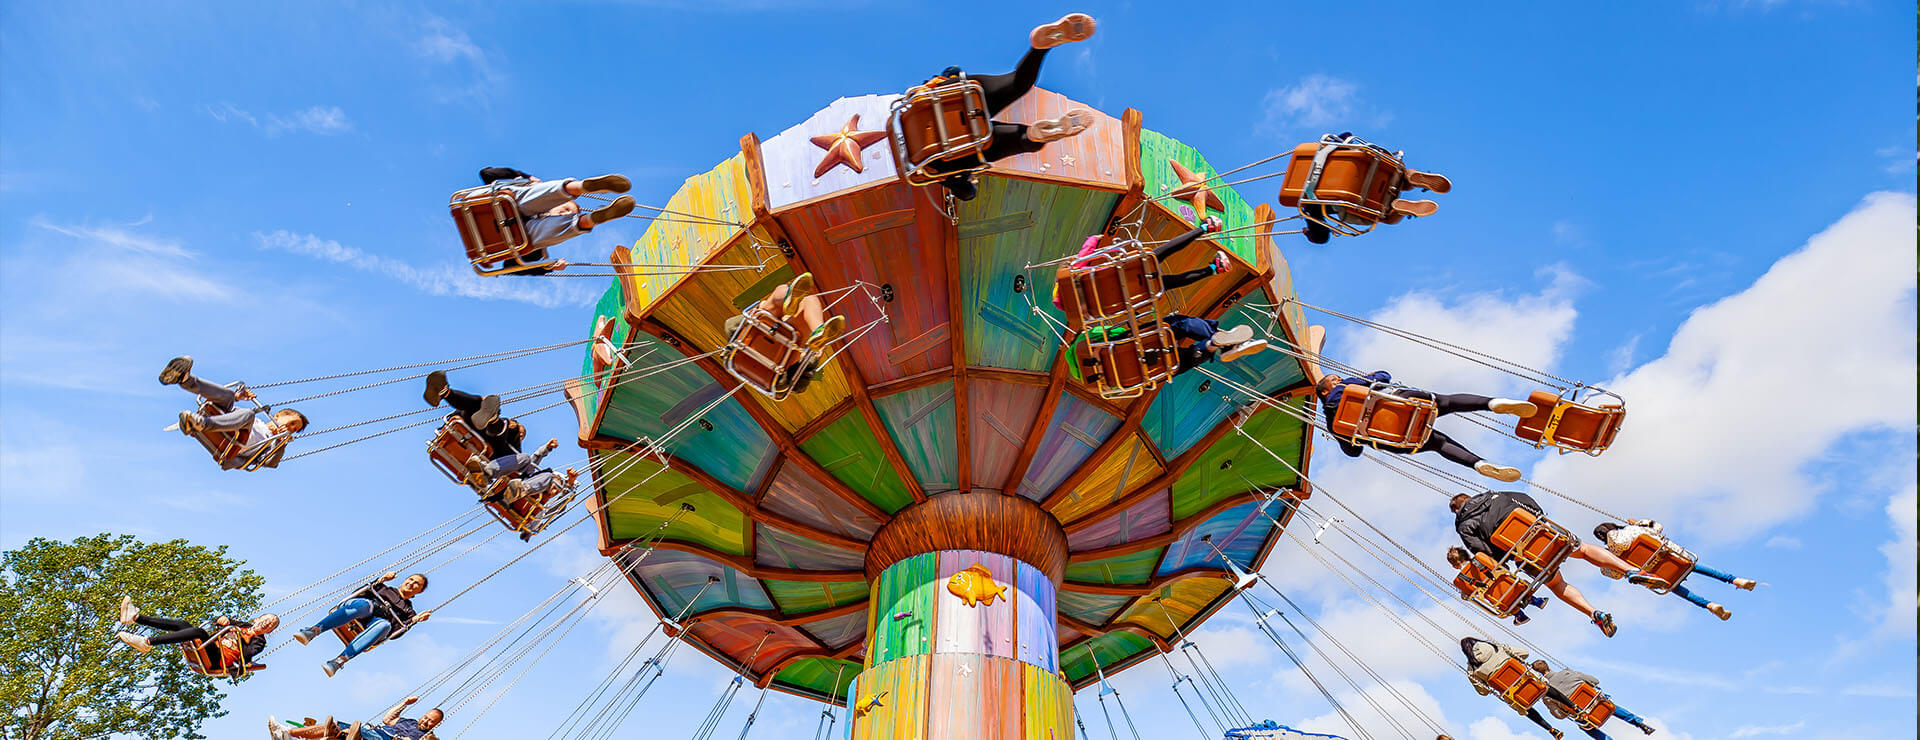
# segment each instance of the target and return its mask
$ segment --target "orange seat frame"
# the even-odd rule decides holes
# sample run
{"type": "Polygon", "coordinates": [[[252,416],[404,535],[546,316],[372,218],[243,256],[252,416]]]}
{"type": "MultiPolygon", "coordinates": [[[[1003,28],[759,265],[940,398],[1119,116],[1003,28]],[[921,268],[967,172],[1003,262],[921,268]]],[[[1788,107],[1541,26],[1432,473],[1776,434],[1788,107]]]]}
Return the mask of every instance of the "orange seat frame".
{"type": "Polygon", "coordinates": [[[1488,689],[1490,693],[1496,693],[1515,711],[1523,715],[1546,694],[1548,688],[1544,678],[1519,659],[1510,656],[1484,678],[1474,676],[1470,677],[1488,689]]]}
{"type": "Polygon", "coordinates": [[[1139,325],[1138,330],[1127,328],[1105,328],[1089,329],[1073,346],[1076,371],[1092,370],[1099,375],[1094,384],[1098,394],[1105,399],[1136,398],[1170,381],[1179,368],[1177,339],[1163,323],[1139,325]]]}
{"type": "Polygon", "coordinates": [[[1570,531],[1546,518],[1537,516],[1525,509],[1515,509],[1500,522],[1488,538],[1492,545],[1506,551],[1506,556],[1499,561],[1502,567],[1542,581],[1549,578],[1573,552],[1577,541],[1570,531]]]}
{"type": "MultiPolygon", "coordinates": [[[[427,445],[429,458],[433,465],[451,480],[466,486],[482,499],[505,495],[509,478],[489,479],[483,474],[469,472],[465,466],[467,460],[476,455],[487,458],[492,449],[463,417],[456,413],[448,415],[443,425],[427,445]]],[[[558,492],[558,488],[550,488],[536,497],[528,497],[509,503],[502,501],[487,501],[485,505],[492,516],[508,529],[525,534],[536,534],[561,513],[557,510],[548,511],[547,502],[558,492]]]]}
{"type": "Polygon", "coordinates": [[[264,666],[256,667],[248,662],[243,652],[239,633],[231,625],[219,629],[206,639],[181,644],[183,659],[188,669],[198,674],[216,678],[225,678],[236,681],[244,678],[264,666]],[[228,644],[237,660],[230,662],[226,659],[226,651],[221,648],[222,643],[228,644]]]}
{"type": "Polygon", "coordinates": [[[935,184],[947,178],[987,170],[990,166],[984,155],[992,140],[991,124],[981,84],[964,76],[940,85],[915,87],[892,103],[887,125],[887,131],[897,172],[909,185],[924,186],[935,184]],[[945,162],[949,168],[934,172],[931,165],[945,162]]]}
{"type": "Polygon", "coordinates": [[[1643,574],[1657,578],[1661,582],[1647,584],[1648,588],[1658,593],[1667,593],[1691,574],[1697,563],[1697,558],[1693,553],[1677,546],[1667,539],[1648,532],[1641,532],[1622,554],[1621,558],[1639,569],[1643,574]]]}
{"type": "Polygon", "coordinates": [[[1539,448],[1551,445],[1565,452],[1579,451],[1596,457],[1610,447],[1622,426],[1626,412],[1624,404],[1599,406],[1577,403],[1550,392],[1532,391],[1528,400],[1538,408],[1534,415],[1520,419],[1516,424],[1515,435],[1539,448]]]}
{"type": "Polygon", "coordinates": [[[1344,235],[1353,236],[1366,233],[1387,216],[1391,205],[1405,185],[1405,165],[1397,155],[1357,138],[1326,135],[1320,141],[1300,144],[1293,151],[1278,198],[1281,205],[1287,207],[1321,206],[1325,215],[1317,216],[1302,208],[1302,216],[1344,235]]]}
{"type": "Polygon", "coordinates": [[[1613,714],[1617,705],[1596,686],[1583,681],[1576,686],[1570,697],[1573,703],[1568,714],[1583,730],[1598,730],[1613,714]]]}
{"type": "MultiPolygon", "coordinates": [[[[191,433],[215,459],[223,465],[231,460],[237,459],[251,441],[252,429],[244,428],[235,430],[213,430],[201,429],[191,433]]],[[[286,446],[287,438],[281,437],[252,454],[239,469],[248,471],[255,471],[286,446]]],[[[203,417],[223,413],[221,409],[205,399],[201,399],[199,412],[203,417]]]]}
{"type": "Polygon", "coordinates": [[[457,191],[450,198],[449,207],[468,259],[476,273],[485,276],[517,273],[550,265],[552,261],[528,264],[507,264],[535,251],[519,213],[518,206],[511,192],[488,185],[457,191]]]}
{"type": "Polygon", "coordinates": [[[770,312],[755,303],[742,312],[743,320],[730,337],[722,358],[722,365],[730,374],[763,395],[775,401],[785,400],[794,392],[802,375],[821,359],[819,351],[808,348],[798,328],[790,321],[770,312]]]}
{"type": "Polygon", "coordinates": [[[1476,553],[1473,559],[1463,564],[1453,583],[1464,599],[1480,607],[1489,614],[1498,618],[1512,618],[1527,604],[1538,587],[1537,583],[1519,577],[1501,566],[1485,553],[1476,553]]]}
{"type": "Polygon", "coordinates": [[[1434,422],[1438,415],[1437,406],[1433,400],[1403,396],[1393,392],[1400,387],[1385,384],[1363,387],[1357,384],[1346,384],[1337,403],[1329,431],[1356,444],[1402,452],[1418,450],[1431,437],[1434,422]]]}
{"type": "Polygon", "coordinates": [[[1124,326],[1134,322],[1154,320],[1165,313],[1161,300],[1165,292],[1159,262],[1154,252],[1135,241],[1128,241],[1108,246],[1076,259],[1058,274],[1055,284],[1055,292],[1070,329],[1076,331],[1096,325],[1124,326]]]}

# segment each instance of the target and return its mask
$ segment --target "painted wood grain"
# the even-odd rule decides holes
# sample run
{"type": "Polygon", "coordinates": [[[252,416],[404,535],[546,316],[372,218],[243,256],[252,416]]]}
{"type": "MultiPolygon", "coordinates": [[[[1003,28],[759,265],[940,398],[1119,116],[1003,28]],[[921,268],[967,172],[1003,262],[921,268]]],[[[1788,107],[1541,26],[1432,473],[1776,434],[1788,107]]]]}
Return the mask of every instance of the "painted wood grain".
{"type": "Polygon", "coordinates": [[[1021,495],[1037,501],[1045,498],[1094,453],[1121,424],[1120,418],[1086,402],[1077,396],[1069,394],[1060,398],[1025,478],[1018,489],[1021,495]]]}

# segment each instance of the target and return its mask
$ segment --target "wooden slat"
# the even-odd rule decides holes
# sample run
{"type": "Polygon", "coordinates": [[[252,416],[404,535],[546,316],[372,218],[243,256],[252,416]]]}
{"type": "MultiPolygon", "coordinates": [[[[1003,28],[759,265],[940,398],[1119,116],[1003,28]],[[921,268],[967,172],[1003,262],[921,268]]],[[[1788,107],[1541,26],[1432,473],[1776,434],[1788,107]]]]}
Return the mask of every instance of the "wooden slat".
{"type": "Polygon", "coordinates": [[[952,550],[977,550],[1006,555],[1027,564],[1048,575],[1056,584],[1063,580],[1067,554],[1066,538],[1057,521],[1026,498],[985,491],[937,495],[902,511],[875,534],[866,551],[865,569],[876,580],[885,568],[915,555],[952,550]]]}

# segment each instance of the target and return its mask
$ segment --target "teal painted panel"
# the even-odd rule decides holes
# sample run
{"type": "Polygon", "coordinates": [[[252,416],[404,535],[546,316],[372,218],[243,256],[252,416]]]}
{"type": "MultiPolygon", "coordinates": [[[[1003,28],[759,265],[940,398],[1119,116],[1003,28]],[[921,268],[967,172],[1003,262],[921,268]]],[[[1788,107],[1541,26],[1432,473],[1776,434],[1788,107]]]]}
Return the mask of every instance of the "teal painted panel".
{"type": "MultiPolygon", "coordinates": [[[[1158,197],[1179,187],[1180,181],[1168,160],[1177,160],[1195,174],[1205,177],[1219,173],[1198,151],[1187,145],[1155,131],[1143,130],[1141,134],[1141,168],[1147,195],[1158,197]]],[[[1208,214],[1221,216],[1229,228],[1254,223],[1253,208],[1245,198],[1232,188],[1218,187],[1212,190],[1226,208],[1225,212],[1210,209],[1208,214]]],[[[1225,240],[1223,246],[1252,265],[1256,262],[1257,246],[1253,237],[1243,235],[1257,232],[1251,228],[1225,240]]],[[[1207,214],[1194,214],[1188,200],[1165,199],[1161,202],[1191,223],[1196,223],[1207,214]]],[[[1209,184],[1218,183],[1231,178],[1214,178],[1209,184]]]]}
{"type": "MultiPolygon", "coordinates": [[[[628,352],[634,361],[616,388],[599,430],[603,434],[629,440],[644,436],[657,439],[727,392],[706,372],[692,363],[661,372],[658,367],[685,356],[652,335],[637,332],[628,352]],[[647,374],[636,380],[631,374],[647,374]]],[[[768,471],[775,449],[771,439],[741,405],[740,395],[753,392],[743,388],[665,442],[668,452],[688,461],[727,485],[742,491],[756,491],[768,471]]]]}
{"type": "Polygon", "coordinates": [[[1298,478],[1288,466],[1301,467],[1307,425],[1293,414],[1313,414],[1309,398],[1299,397],[1282,402],[1291,410],[1268,408],[1248,419],[1241,429],[1259,444],[1236,432],[1227,433],[1203,452],[1172,487],[1172,516],[1176,521],[1196,513],[1227,496],[1252,490],[1267,490],[1298,485],[1298,478]],[[1276,453],[1286,462],[1273,458],[1276,453]]]}
{"type": "Polygon", "coordinates": [[[874,404],[911,471],[928,494],[954,490],[957,484],[956,424],[953,383],[948,381],[875,399],[874,404]]]}
{"type": "Polygon", "coordinates": [[[1070,682],[1077,682],[1096,674],[1094,660],[1104,669],[1152,647],[1152,643],[1146,638],[1131,632],[1115,632],[1082,641],[1062,650],[1060,662],[1061,668],[1070,682]]]}
{"type": "Polygon", "coordinates": [[[1118,199],[1118,194],[1004,178],[983,178],[978,197],[960,205],[959,249],[966,348],[969,365],[1047,372],[1062,341],[1058,322],[1065,319],[1052,303],[1053,266],[1025,270],[1025,266],[1073,255],[1087,236],[1101,232],[1118,199]],[[1015,276],[1024,276],[1021,292],[1015,292],[1015,276]],[[1036,307],[1053,317],[1052,323],[1033,312],[1036,307]]]}
{"type": "Polygon", "coordinates": [[[938,558],[934,552],[908,558],[886,568],[880,576],[873,600],[873,620],[867,658],[868,666],[907,656],[931,653],[938,590],[941,584],[937,574],[938,558]]]}
{"type": "MultiPolygon", "coordinates": [[[[612,340],[614,346],[624,350],[626,341],[632,332],[625,318],[625,298],[619,280],[614,280],[596,305],[592,320],[588,326],[589,337],[603,318],[612,318],[614,325],[612,340]]],[[[594,373],[593,358],[594,343],[589,342],[583,353],[581,377],[589,379],[586,385],[585,407],[590,415],[597,408],[604,378],[594,373]]]]}
{"type": "MultiPolygon", "coordinates": [[[[1142,429],[1167,459],[1178,457],[1236,410],[1251,402],[1253,398],[1197,371],[1180,374],[1158,394],[1142,422],[1142,429]]],[[[1202,366],[1239,384],[1269,395],[1305,382],[1298,361],[1282,352],[1270,350],[1232,362],[1211,362],[1202,366]]],[[[1255,327],[1257,336],[1272,335],[1270,342],[1278,343],[1283,335],[1271,315],[1243,304],[1237,304],[1226,312],[1220,322],[1222,329],[1243,324],[1255,327]]]]}

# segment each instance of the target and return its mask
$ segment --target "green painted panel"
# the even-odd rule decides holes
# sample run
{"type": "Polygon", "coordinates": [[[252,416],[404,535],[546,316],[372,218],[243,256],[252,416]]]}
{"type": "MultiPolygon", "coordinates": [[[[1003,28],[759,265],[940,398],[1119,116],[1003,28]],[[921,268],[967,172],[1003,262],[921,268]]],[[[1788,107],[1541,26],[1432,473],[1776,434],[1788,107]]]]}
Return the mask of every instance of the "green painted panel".
{"type": "Polygon", "coordinates": [[[909,490],[883,452],[881,444],[859,411],[849,410],[840,418],[800,444],[801,449],[838,479],[863,497],[889,513],[896,512],[913,502],[909,490]]]}
{"type": "Polygon", "coordinates": [[[909,468],[919,481],[924,491],[930,494],[953,490],[957,484],[957,456],[954,451],[957,429],[955,420],[953,383],[949,381],[905,391],[874,400],[876,408],[899,448],[909,468]]]}
{"type": "Polygon", "coordinates": [[[938,558],[933,552],[908,558],[892,565],[883,571],[874,590],[874,605],[870,610],[870,637],[867,658],[868,667],[907,656],[931,653],[936,600],[940,583],[937,572],[938,558]],[[895,620],[897,614],[907,615],[895,620]]]}
{"type": "Polygon", "coordinates": [[[1036,306],[1060,322],[1065,319],[1051,302],[1054,267],[1025,270],[1025,266],[1073,255],[1087,236],[1102,232],[1118,198],[1118,194],[1005,178],[983,178],[978,197],[960,205],[959,247],[968,362],[973,365],[1046,372],[1061,342],[1057,325],[1032,313],[1036,306]],[[1023,291],[1015,293],[1015,276],[1024,275],[1023,291]]]}
{"type": "Polygon", "coordinates": [[[822,583],[772,580],[763,580],[762,583],[782,612],[790,615],[810,613],[866,599],[869,591],[868,584],[863,581],[822,583]]]}
{"type": "Polygon", "coordinates": [[[1293,414],[1310,418],[1314,411],[1308,398],[1301,396],[1283,401],[1291,411],[1267,408],[1249,419],[1242,429],[1260,444],[1234,432],[1226,434],[1204,451],[1172,487],[1172,517],[1177,521],[1198,512],[1225,497],[1255,489],[1266,489],[1296,485],[1299,479],[1287,465],[1298,467],[1302,464],[1303,434],[1307,425],[1293,414]],[[1273,454],[1281,455],[1286,462],[1274,459],[1273,454]]]}
{"type": "Polygon", "coordinates": [[[1146,638],[1131,632],[1121,631],[1082,641],[1064,649],[1061,655],[1061,669],[1073,683],[1095,674],[1094,655],[1098,658],[1099,664],[1103,669],[1142,651],[1152,649],[1152,643],[1146,638]]]}
{"type": "Polygon", "coordinates": [[[827,697],[836,703],[841,703],[862,668],[857,662],[822,658],[807,658],[789,665],[776,675],[775,682],[820,697],[827,697]]]}
{"type": "MultiPolygon", "coordinates": [[[[625,297],[619,281],[615,279],[597,303],[592,320],[588,326],[589,337],[602,318],[610,317],[614,323],[612,341],[615,347],[624,348],[631,331],[624,314],[625,297]]],[[[590,380],[586,385],[585,407],[590,415],[597,408],[603,379],[593,371],[593,343],[588,343],[583,354],[581,376],[590,380]]]]}
{"type": "MultiPolygon", "coordinates": [[[[1141,133],[1141,166],[1146,192],[1150,197],[1161,196],[1179,187],[1180,181],[1169,162],[1175,159],[1197,175],[1212,176],[1219,172],[1195,149],[1158,132],[1144,129],[1141,133]]],[[[1233,188],[1220,187],[1213,190],[1227,210],[1223,212],[1209,210],[1212,215],[1221,215],[1229,228],[1254,223],[1253,206],[1233,188]]],[[[1243,234],[1256,233],[1252,228],[1237,233],[1244,235],[1225,238],[1225,247],[1250,264],[1256,263],[1257,247],[1254,238],[1243,234]]],[[[1161,201],[1178,213],[1188,202],[1169,199],[1161,201]]],[[[1222,182],[1225,178],[1215,178],[1209,184],[1222,182]]]]}
{"type": "Polygon", "coordinates": [[[1164,552],[1164,548],[1155,548],[1148,550],[1124,555],[1072,564],[1066,570],[1065,577],[1068,582],[1108,584],[1143,584],[1149,581],[1164,552]]]}
{"type": "Polygon", "coordinates": [[[648,536],[656,530],[661,522],[673,517],[683,503],[693,505],[697,511],[682,514],[665,532],[664,539],[702,545],[731,555],[745,555],[747,551],[744,514],[697,482],[671,469],[662,471],[660,465],[650,460],[632,461],[632,456],[624,453],[597,451],[591,454],[601,470],[620,471],[616,476],[598,481],[608,500],[607,513],[611,535],[615,540],[648,536]]]}

